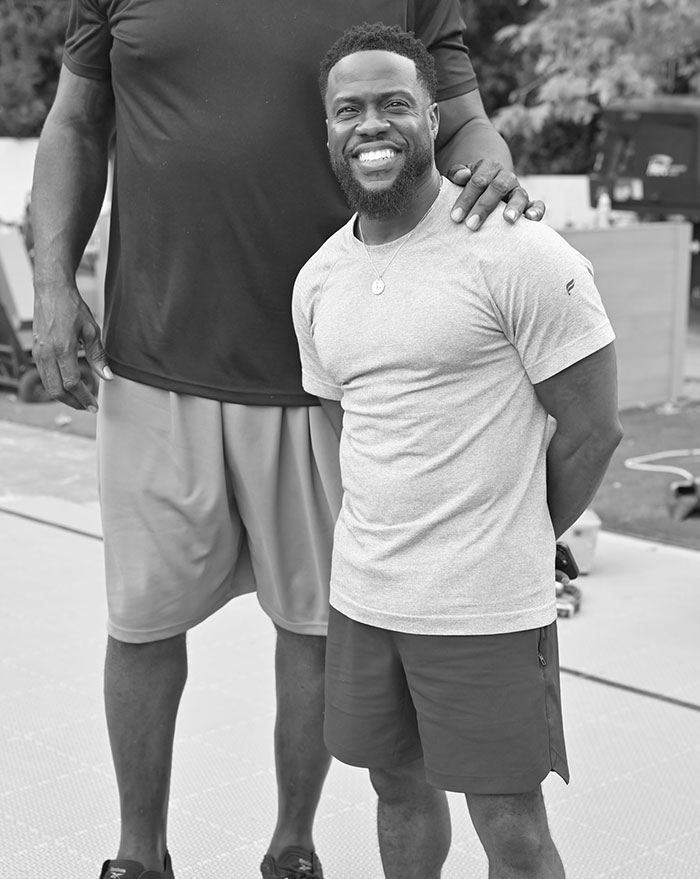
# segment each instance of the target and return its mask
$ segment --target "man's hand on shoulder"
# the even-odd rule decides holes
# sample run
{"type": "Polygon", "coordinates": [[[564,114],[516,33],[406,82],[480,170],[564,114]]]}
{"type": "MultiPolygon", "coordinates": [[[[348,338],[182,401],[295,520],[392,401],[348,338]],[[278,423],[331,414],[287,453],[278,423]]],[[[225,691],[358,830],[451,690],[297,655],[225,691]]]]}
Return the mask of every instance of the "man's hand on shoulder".
{"type": "Polygon", "coordinates": [[[541,200],[531,201],[526,190],[521,186],[515,173],[496,161],[486,159],[482,159],[469,166],[461,164],[452,165],[447,173],[448,178],[454,183],[464,188],[451,210],[451,218],[458,223],[466,219],[465,225],[472,231],[478,230],[484,220],[502,201],[506,202],[504,217],[508,223],[515,223],[523,213],[530,220],[538,221],[543,218],[546,208],[541,200]]]}

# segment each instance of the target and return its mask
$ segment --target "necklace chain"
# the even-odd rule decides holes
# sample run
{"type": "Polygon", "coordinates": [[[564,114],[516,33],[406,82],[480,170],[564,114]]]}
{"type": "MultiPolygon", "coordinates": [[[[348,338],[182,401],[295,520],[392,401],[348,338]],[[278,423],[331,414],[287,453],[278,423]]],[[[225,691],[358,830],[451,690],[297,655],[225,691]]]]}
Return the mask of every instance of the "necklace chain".
{"type": "Polygon", "coordinates": [[[442,178],[441,176],[438,194],[425,213],[412,229],[407,234],[395,250],[381,272],[376,267],[362,233],[361,223],[358,218],[358,229],[360,241],[363,247],[369,262],[376,276],[371,286],[372,291],[375,295],[379,295],[384,292],[386,285],[383,279],[383,276],[401,250],[408,242],[417,228],[426,219],[433,209],[438,199],[442,186],[442,178]]]}

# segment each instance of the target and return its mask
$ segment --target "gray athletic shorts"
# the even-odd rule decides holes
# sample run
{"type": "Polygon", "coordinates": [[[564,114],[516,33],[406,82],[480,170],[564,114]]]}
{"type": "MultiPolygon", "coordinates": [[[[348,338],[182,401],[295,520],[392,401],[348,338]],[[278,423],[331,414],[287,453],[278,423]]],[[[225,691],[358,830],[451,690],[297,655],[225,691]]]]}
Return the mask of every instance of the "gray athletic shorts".
{"type": "Polygon", "coordinates": [[[202,621],[235,596],[257,590],[260,605],[276,624],[292,632],[321,635],[326,634],[332,537],[341,498],[337,437],[321,407],[276,407],[229,404],[190,395],[177,394],[116,377],[112,382],[102,382],[97,426],[99,484],[103,526],[110,635],[119,640],[138,643],[163,639],[180,634],[202,621]]]}
{"type": "Polygon", "coordinates": [[[327,646],[325,736],[329,752],[347,764],[387,770],[423,758],[427,782],[440,789],[477,794],[516,794],[534,791],[552,769],[568,782],[569,778],[562,723],[556,622],[542,628],[504,634],[459,636],[407,634],[373,627],[353,621],[331,607],[327,646]]]}

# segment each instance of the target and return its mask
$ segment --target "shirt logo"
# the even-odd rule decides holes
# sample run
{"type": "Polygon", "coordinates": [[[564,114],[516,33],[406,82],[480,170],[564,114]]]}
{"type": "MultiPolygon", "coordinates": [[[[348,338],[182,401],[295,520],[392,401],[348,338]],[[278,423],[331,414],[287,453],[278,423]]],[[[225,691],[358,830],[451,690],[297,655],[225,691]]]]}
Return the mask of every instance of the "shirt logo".
{"type": "Polygon", "coordinates": [[[575,280],[572,278],[566,285],[566,290],[569,296],[571,293],[574,288],[575,284],[575,280]]]}

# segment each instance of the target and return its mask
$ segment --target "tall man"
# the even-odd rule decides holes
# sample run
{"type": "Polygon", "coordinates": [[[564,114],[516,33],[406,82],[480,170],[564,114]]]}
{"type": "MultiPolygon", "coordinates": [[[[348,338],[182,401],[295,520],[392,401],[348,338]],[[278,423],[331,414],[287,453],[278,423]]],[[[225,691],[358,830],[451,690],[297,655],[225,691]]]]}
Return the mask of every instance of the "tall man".
{"type": "Polygon", "coordinates": [[[563,879],[564,869],[548,830],[540,783],[552,769],[568,781],[559,692],[554,567],[555,540],[582,512],[598,485],[621,433],[617,412],[613,335],[585,260],[548,227],[488,219],[479,235],[466,238],[446,215],[456,188],[441,177],[433,159],[439,119],[433,62],[421,43],[394,27],[367,25],[349,30],[330,50],[321,67],[331,165],[356,215],[309,260],[294,285],[293,314],[300,345],[304,388],[320,397],[341,435],[340,456],[344,495],[334,541],[326,673],[326,742],[332,754],[347,763],[368,767],[378,798],[379,841],[386,879],[438,879],[451,839],[444,790],[465,792],[470,815],[489,859],[489,879],[563,879]]]}
{"type": "Polygon", "coordinates": [[[476,223],[510,190],[515,216],[529,204],[512,173],[507,149],[485,117],[466,50],[457,0],[313,0],[306,2],[183,0],[73,0],[59,91],[39,144],[33,197],[36,261],[35,358],[51,396],[77,408],[98,406],[79,376],[76,354],[81,343],[103,383],[98,420],[100,479],[109,605],[109,637],[105,673],[106,712],[121,804],[122,833],[115,860],[103,867],[104,876],[172,876],[166,856],[166,818],[175,717],[186,676],[185,632],[237,594],[256,588],[261,605],[277,626],[277,721],[275,733],[279,800],[278,821],[262,868],[265,876],[321,876],[313,845],[312,822],[329,761],[322,739],[324,645],[331,537],[340,494],[335,436],[316,400],[303,391],[289,307],[294,276],[307,258],[348,216],[327,164],[315,80],[322,52],[349,24],[378,18],[415,29],[437,61],[443,122],[440,137],[441,166],[485,159],[465,191],[468,212],[476,223]],[[103,200],[109,143],[115,135],[115,173],[106,293],[106,356],[98,328],[75,287],[75,270],[103,200]]]}

